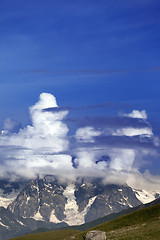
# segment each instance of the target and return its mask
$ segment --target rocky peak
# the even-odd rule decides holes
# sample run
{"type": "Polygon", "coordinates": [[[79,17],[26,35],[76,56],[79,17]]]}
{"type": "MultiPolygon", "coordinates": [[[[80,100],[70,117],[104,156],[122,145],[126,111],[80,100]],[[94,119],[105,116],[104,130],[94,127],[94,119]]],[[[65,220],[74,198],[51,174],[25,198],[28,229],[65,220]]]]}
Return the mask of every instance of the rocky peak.
{"type": "Polygon", "coordinates": [[[141,202],[136,198],[135,194],[130,187],[126,186],[109,185],[104,185],[101,183],[101,179],[97,179],[93,180],[89,179],[78,179],[77,182],[69,184],[70,185],[60,184],[54,176],[47,176],[43,179],[37,179],[30,182],[28,184],[20,193],[14,201],[9,205],[8,209],[17,216],[21,216],[25,218],[32,218],[38,220],[57,223],[64,222],[70,225],[82,224],[89,221],[102,217],[111,213],[117,212],[121,210],[141,204],[141,202]]]}

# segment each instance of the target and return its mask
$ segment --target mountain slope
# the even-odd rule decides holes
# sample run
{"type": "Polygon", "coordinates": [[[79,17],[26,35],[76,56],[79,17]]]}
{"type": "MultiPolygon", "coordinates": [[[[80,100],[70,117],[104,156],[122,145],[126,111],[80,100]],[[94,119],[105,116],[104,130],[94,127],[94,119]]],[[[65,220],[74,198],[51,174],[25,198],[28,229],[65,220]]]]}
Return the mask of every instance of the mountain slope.
{"type": "Polygon", "coordinates": [[[84,231],[90,228],[92,228],[96,226],[104,223],[115,219],[117,218],[125,215],[142,209],[159,204],[160,204],[160,198],[157,199],[151,202],[146,204],[142,204],[136,207],[123,210],[117,213],[110,214],[105,216],[101,218],[99,218],[90,222],[88,222],[79,226],[75,226],[74,228],[78,230],[84,231]]]}
{"type": "MultiPolygon", "coordinates": [[[[154,205],[134,212],[118,218],[114,220],[104,223],[93,228],[88,230],[98,230],[105,231],[107,236],[107,239],[114,240],[129,240],[127,239],[134,240],[136,239],[141,240],[151,239],[154,240],[158,240],[160,235],[160,203],[155,205],[154,205]]],[[[46,240],[64,240],[64,235],[66,240],[73,239],[78,240],[82,240],[87,231],[85,232],[75,232],[73,231],[71,235],[69,231],[69,230],[61,230],[57,231],[53,231],[45,233],[32,234],[26,235],[16,238],[12,239],[15,240],[32,240],[36,239],[41,240],[45,239],[46,240]]]]}
{"type": "Polygon", "coordinates": [[[27,183],[26,181],[14,182],[6,180],[2,180],[1,178],[0,183],[0,207],[2,207],[7,208],[7,207],[17,196],[23,188],[27,183]]]}
{"type": "Polygon", "coordinates": [[[49,222],[57,223],[64,222],[70,225],[79,225],[93,220],[104,216],[112,213],[121,211],[121,210],[136,206],[141,204],[132,189],[128,186],[107,185],[105,186],[101,184],[99,178],[92,182],[88,180],[83,179],[74,184],[72,183],[67,185],[61,184],[53,177],[47,177],[43,179],[37,179],[32,181],[22,190],[14,201],[9,205],[8,209],[17,216],[20,216],[26,218],[32,218],[38,220],[49,222]]]}
{"type": "Polygon", "coordinates": [[[26,218],[18,217],[10,211],[9,210],[2,207],[0,207],[0,240],[6,240],[10,238],[15,236],[19,236],[26,233],[30,232],[39,228],[47,228],[56,229],[60,228],[65,227],[68,225],[64,223],[55,224],[53,223],[48,223],[44,221],[37,221],[31,218],[26,218]]]}
{"type": "MultiPolygon", "coordinates": [[[[157,199],[149,203],[140,205],[136,207],[123,210],[117,213],[115,213],[105,216],[101,218],[99,218],[90,222],[88,222],[78,226],[73,226],[69,228],[71,228],[82,231],[84,231],[88,229],[92,228],[98,225],[108,222],[117,218],[128,214],[145,208],[159,204],[160,204],[160,198],[157,199]]],[[[38,229],[34,232],[46,232],[50,230],[48,229],[44,229],[44,228],[42,229],[38,229]]]]}
{"type": "Polygon", "coordinates": [[[107,223],[105,223],[94,228],[94,229],[104,231],[106,232],[109,239],[131,239],[150,239],[154,240],[154,239],[158,240],[160,235],[160,204],[156,204],[158,205],[151,206],[144,209],[142,209],[118,218],[114,220],[107,223]]]}
{"type": "MultiPolygon", "coordinates": [[[[38,179],[28,182],[25,186],[19,193],[12,203],[10,203],[7,209],[1,208],[0,215],[0,236],[3,234],[2,240],[6,240],[10,237],[18,236],[25,233],[33,231],[39,228],[55,229],[57,228],[70,226],[81,225],[75,229],[83,230],[87,228],[95,226],[97,224],[101,223],[99,218],[105,216],[102,222],[107,221],[119,215],[115,214],[123,210],[131,208],[132,209],[136,206],[140,205],[141,203],[137,198],[135,192],[128,185],[119,186],[111,184],[112,185],[102,185],[101,179],[77,179],[76,183],[64,184],[60,183],[54,176],[47,176],[43,179],[38,179]],[[97,220],[87,225],[83,225],[82,224],[95,220],[96,218],[97,220]],[[8,213],[8,220],[6,221],[5,217],[8,213]]],[[[9,186],[8,184],[4,186],[9,186]]]]}

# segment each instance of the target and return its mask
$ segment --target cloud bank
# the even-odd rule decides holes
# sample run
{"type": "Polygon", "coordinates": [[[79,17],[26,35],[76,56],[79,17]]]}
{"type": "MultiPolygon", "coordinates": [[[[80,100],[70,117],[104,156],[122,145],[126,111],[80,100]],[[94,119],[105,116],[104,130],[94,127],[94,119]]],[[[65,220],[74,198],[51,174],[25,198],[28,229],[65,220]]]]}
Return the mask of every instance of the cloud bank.
{"type": "Polygon", "coordinates": [[[126,183],[133,185],[138,186],[138,178],[145,186],[145,182],[151,188],[158,189],[160,182],[160,177],[155,177],[146,172],[142,174],[139,169],[147,163],[148,159],[159,156],[158,147],[159,149],[159,138],[153,134],[152,128],[147,121],[147,115],[145,111],[132,110],[132,112],[116,118],[113,116],[114,121],[112,123],[111,118],[105,118],[98,122],[96,118],[93,119],[89,118],[84,120],[84,124],[78,128],[73,136],[69,136],[69,130],[65,121],[69,112],[66,108],[62,108],[58,111],[51,111],[58,108],[56,99],[52,94],[46,93],[41,93],[38,102],[29,108],[32,124],[22,129],[18,123],[8,118],[4,123],[4,128],[1,132],[0,137],[0,174],[1,178],[9,178],[13,179],[22,178],[27,178],[32,179],[38,176],[42,177],[45,175],[56,175],[59,179],[73,181],[78,177],[101,177],[104,184],[113,183],[119,184],[126,183]],[[12,129],[20,129],[15,131],[12,129]]]}

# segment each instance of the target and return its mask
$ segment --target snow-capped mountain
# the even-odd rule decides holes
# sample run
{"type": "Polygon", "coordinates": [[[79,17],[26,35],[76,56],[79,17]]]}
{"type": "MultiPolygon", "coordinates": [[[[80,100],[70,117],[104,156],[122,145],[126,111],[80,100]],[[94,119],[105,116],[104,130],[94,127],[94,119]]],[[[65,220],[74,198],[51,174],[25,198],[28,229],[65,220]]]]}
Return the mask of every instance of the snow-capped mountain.
{"type": "Polygon", "coordinates": [[[134,207],[142,203],[136,196],[132,189],[128,186],[107,185],[105,186],[99,183],[98,178],[94,181],[90,182],[89,180],[83,179],[74,184],[75,183],[71,183],[67,185],[63,184],[59,184],[56,179],[45,177],[47,178],[41,179],[37,179],[32,181],[21,191],[17,197],[13,202],[9,204],[8,209],[17,216],[20,216],[24,218],[32,218],[38,220],[49,222],[57,223],[64,222],[70,225],[79,225],[84,223],[104,216],[112,213],[117,212],[130,207],[134,207]]]}
{"type": "Polygon", "coordinates": [[[0,240],[4,240],[14,236],[34,230],[40,227],[56,228],[69,225],[79,225],[110,214],[115,213],[128,208],[137,206],[143,203],[149,202],[160,196],[159,193],[151,192],[144,190],[137,190],[125,185],[121,186],[110,184],[112,185],[104,185],[101,183],[101,179],[89,180],[91,179],[79,179],[74,183],[61,184],[54,176],[46,176],[46,178],[33,180],[29,182],[15,183],[4,181],[0,181],[0,203],[2,207],[0,207],[0,240]]]}

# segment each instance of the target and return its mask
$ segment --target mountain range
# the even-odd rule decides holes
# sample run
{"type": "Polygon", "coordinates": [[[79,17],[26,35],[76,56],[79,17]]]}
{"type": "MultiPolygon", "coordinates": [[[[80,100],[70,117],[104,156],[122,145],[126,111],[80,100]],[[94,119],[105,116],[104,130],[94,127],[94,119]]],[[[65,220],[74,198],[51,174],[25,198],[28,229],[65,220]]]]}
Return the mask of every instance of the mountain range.
{"type": "Polygon", "coordinates": [[[61,183],[53,176],[47,176],[42,179],[38,178],[31,181],[10,182],[6,180],[0,180],[0,201],[1,205],[0,210],[0,240],[6,240],[12,237],[27,233],[37,229],[38,228],[44,228],[53,229],[83,224],[114,213],[117,213],[125,209],[133,208],[137,206],[155,199],[155,198],[159,197],[159,193],[149,193],[145,190],[137,190],[133,189],[127,185],[116,185],[112,184],[108,185],[103,185],[101,179],[90,179],[85,178],[79,179],[75,182],[65,183],[61,183]]]}
{"type": "MultiPolygon", "coordinates": [[[[56,230],[52,231],[48,231],[44,232],[45,231],[36,233],[27,234],[17,238],[12,238],[12,240],[32,240],[36,239],[41,240],[47,239],[58,240],[81,240],[86,239],[86,235],[92,232],[98,231],[103,232],[103,237],[106,235],[107,239],[114,240],[133,240],[137,239],[142,240],[150,239],[154,240],[158,240],[160,235],[160,217],[159,219],[160,213],[160,198],[148,204],[144,204],[132,209],[124,210],[117,214],[112,214],[103,218],[102,218],[89,223],[91,224],[95,223],[92,227],[87,224],[83,224],[83,230],[81,225],[78,231],[77,227],[73,228],[56,230]],[[87,225],[84,229],[84,225],[87,225]]],[[[91,237],[92,234],[90,234],[91,239],[103,239],[99,237],[91,237]]]]}

